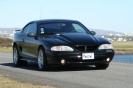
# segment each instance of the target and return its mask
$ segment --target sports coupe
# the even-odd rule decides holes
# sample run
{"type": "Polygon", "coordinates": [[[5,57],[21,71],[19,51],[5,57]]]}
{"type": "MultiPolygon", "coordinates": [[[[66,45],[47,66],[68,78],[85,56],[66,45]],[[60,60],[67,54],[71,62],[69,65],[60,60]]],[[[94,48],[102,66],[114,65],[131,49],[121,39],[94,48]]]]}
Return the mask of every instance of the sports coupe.
{"type": "Polygon", "coordinates": [[[96,36],[94,31],[91,31],[84,26],[81,22],[75,20],[55,19],[49,19],[45,20],[40,20],[32,21],[25,25],[21,30],[17,30],[14,34],[13,45],[13,61],[15,65],[15,66],[26,65],[28,64],[26,63],[30,61],[35,62],[37,62],[39,70],[48,70],[51,64],[52,65],[65,65],[63,66],[72,65],[95,65],[96,68],[101,69],[106,69],[109,65],[113,58],[115,53],[112,45],[107,39],[96,36]]]}

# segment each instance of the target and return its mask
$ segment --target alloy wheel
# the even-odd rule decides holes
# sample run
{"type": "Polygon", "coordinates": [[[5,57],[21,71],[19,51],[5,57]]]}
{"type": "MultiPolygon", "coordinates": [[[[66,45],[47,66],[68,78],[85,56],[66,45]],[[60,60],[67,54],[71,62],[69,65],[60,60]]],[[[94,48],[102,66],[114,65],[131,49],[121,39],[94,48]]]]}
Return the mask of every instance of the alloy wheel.
{"type": "Polygon", "coordinates": [[[16,48],[14,48],[14,52],[13,57],[14,64],[17,64],[18,60],[18,52],[16,48]]]}
{"type": "Polygon", "coordinates": [[[38,64],[39,68],[42,68],[44,64],[44,58],[43,51],[41,50],[39,50],[38,59],[38,64]]]}

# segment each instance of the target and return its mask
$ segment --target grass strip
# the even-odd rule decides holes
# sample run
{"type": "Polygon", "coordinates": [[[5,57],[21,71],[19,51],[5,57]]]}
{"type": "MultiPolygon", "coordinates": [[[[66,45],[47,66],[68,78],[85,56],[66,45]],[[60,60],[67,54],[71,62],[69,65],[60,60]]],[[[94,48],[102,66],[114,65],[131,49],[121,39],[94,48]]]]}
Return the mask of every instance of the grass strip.
{"type": "Polygon", "coordinates": [[[12,50],[13,52],[12,47],[0,47],[0,52],[12,52],[12,50]]]}
{"type": "Polygon", "coordinates": [[[3,76],[4,75],[0,75],[0,88],[54,88],[52,87],[46,86],[34,85],[27,83],[22,83],[15,80],[11,79],[8,78],[3,76]]]}

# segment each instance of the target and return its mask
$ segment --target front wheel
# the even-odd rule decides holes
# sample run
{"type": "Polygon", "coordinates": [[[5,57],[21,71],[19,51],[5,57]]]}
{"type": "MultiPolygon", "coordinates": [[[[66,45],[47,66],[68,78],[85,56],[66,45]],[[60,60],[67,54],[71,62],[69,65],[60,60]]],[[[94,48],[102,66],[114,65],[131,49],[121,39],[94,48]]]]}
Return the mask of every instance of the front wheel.
{"type": "Polygon", "coordinates": [[[14,45],[13,50],[13,62],[15,66],[22,66],[23,64],[23,66],[27,65],[27,61],[20,60],[21,57],[20,56],[16,45],[15,47],[14,45]]]}
{"type": "Polygon", "coordinates": [[[47,70],[48,69],[47,58],[45,54],[44,48],[41,47],[38,52],[38,58],[37,56],[38,62],[38,67],[40,71],[47,70]]]}
{"type": "Polygon", "coordinates": [[[109,63],[105,64],[101,64],[95,65],[97,69],[106,69],[109,65],[109,63]]]}

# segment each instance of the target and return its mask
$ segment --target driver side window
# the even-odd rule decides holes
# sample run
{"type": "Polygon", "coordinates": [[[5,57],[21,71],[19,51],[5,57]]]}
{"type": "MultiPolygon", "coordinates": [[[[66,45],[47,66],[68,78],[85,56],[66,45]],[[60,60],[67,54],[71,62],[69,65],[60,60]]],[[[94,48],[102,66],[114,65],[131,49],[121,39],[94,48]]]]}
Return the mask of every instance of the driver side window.
{"type": "Polygon", "coordinates": [[[28,24],[25,28],[24,26],[23,32],[25,35],[27,31],[29,27],[29,26],[28,24]]]}
{"type": "Polygon", "coordinates": [[[32,23],[28,24],[23,30],[23,33],[27,35],[27,34],[31,32],[35,34],[36,34],[37,30],[37,28],[36,23],[32,23]]]}
{"type": "Polygon", "coordinates": [[[74,24],[72,24],[74,28],[77,32],[81,32],[86,33],[86,32],[80,25],[76,24],[72,23],[74,24]]]}

